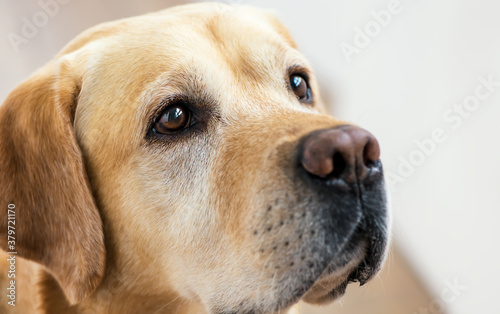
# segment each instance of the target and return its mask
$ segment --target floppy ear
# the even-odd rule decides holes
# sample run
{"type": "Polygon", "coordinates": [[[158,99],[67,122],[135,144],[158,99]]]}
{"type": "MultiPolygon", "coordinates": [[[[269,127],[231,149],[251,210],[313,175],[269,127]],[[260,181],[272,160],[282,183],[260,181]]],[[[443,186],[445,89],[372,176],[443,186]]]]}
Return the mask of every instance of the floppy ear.
{"type": "Polygon", "coordinates": [[[93,292],[102,279],[105,263],[105,251],[101,219],[91,192],[80,149],[77,143],[72,125],[72,121],[80,86],[79,78],[63,65],[46,67],[16,88],[8,97],[0,110],[0,247],[7,252],[16,251],[18,256],[34,261],[44,266],[58,282],[71,304],[76,304],[93,292]],[[15,246],[7,242],[8,226],[8,207],[15,208],[15,246]]]}

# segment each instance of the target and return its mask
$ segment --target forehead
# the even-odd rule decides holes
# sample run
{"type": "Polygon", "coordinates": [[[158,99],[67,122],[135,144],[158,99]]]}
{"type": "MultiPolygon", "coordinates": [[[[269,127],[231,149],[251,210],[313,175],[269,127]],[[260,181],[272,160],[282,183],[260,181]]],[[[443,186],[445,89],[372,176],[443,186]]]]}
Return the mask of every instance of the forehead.
{"type": "Polygon", "coordinates": [[[243,88],[247,89],[260,86],[282,84],[284,72],[291,65],[305,65],[286,31],[270,14],[248,8],[237,8],[225,5],[208,4],[204,6],[174,8],[161,12],[123,21],[114,27],[115,34],[102,40],[97,53],[91,53],[88,71],[90,77],[110,83],[118,78],[121,85],[126,85],[129,92],[138,93],[153,82],[187,85],[194,81],[215,87],[223,85],[243,88]]]}

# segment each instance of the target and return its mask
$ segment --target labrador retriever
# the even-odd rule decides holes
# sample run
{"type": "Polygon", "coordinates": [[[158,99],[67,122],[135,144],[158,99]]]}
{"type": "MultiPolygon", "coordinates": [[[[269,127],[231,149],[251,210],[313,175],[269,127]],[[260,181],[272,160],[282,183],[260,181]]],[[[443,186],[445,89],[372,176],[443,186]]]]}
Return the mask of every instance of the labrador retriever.
{"type": "Polygon", "coordinates": [[[211,3],[199,3],[175,7],[160,12],[98,25],[79,35],[52,60],[14,90],[0,108],[0,184],[2,249],[18,261],[17,289],[18,313],[283,313],[300,300],[322,305],[343,295],[349,282],[365,283],[379,271],[387,250],[389,221],[379,144],[374,136],[366,130],[327,115],[313,71],[282,24],[270,13],[253,8],[211,3]]]}

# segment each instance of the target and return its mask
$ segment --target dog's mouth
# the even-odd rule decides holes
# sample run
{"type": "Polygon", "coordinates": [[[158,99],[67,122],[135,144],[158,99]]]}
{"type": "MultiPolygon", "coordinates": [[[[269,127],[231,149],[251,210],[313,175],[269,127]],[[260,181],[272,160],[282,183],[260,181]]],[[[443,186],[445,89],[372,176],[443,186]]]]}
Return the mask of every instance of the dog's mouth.
{"type": "MultiPolygon", "coordinates": [[[[313,281],[303,281],[295,291],[298,292],[286,301],[279,302],[282,309],[288,304],[292,304],[296,302],[300,299],[308,303],[315,304],[325,304],[341,297],[345,294],[347,287],[350,283],[358,283],[362,286],[371,279],[380,269],[385,256],[385,250],[386,240],[382,239],[378,239],[379,245],[374,247],[370,241],[365,239],[361,240],[355,236],[348,242],[340,253],[330,261],[317,278],[313,281]]],[[[374,239],[378,235],[373,235],[374,239]]]]}
{"type": "Polygon", "coordinates": [[[331,262],[311,287],[301,298],[308,303],[319,304],[331,301],[343,296],[349,283],[358,283],[362,286],[373,277],[379,270],[382,261],[378,261],[374,265],[370,261],[370,257],[365,255],[365,250],[364,245],[360,245],[356,251],[345,255],[340,259],[336,259],[331,262]]]}

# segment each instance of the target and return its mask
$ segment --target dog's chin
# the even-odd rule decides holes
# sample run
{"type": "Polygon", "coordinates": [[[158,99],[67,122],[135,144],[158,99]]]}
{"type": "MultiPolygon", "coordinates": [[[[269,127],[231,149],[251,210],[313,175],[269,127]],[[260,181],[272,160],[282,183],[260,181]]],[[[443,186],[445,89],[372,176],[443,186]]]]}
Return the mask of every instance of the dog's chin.
{"type": "Polygon", "coordinates": [[[351,282],[361,281],[361,279],[355,278],[357,272],[358,266],[362,260],[362,258],[354,258],[346,265],[340,269],[337,269],[336,263],[332,262],[325,270],[308,291],[300,298],[305,302],[313,304],[323,304],[334,300],[344,295],[348,284],[351,282]]]}
{"type": "Polygon", "coordinates": [[[365,254],[366,248],[365,244],[360,246],[348,253],[344,253],[343,258],[337,258],[332,261],[310,288],[301,298],[305,302],[313,304],[324,304],[330,302],[343,296],[349,283],[359,282],[361,286],[371,279],[378,271],[382,261],[378,260],[374,262],[371,256],[365,254]]]}

